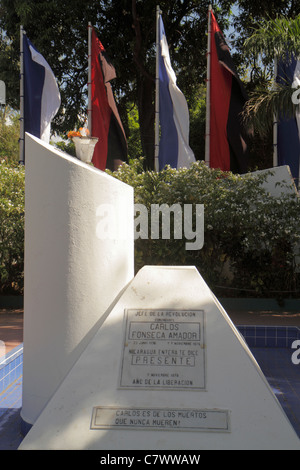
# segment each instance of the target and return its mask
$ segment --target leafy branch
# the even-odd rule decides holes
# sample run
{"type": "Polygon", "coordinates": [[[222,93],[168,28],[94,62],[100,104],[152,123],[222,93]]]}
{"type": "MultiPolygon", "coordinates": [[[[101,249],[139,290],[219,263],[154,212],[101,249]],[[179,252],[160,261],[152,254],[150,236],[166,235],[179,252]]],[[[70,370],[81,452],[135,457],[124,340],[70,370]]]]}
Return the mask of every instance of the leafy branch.
{"type": "Polygon", "coordinates": [[[297,111],[299,111],[300,86],[296,89],[287,84],[276,84],[272,89],[269,89],[259,87],[251,93],[249,100],[246,102],[243,114],[244,121],[247,126],[262,135],[266,135],[272,128],[277,115],[284,119],[289,119],[296,116],[297,111]]]}
{"type": "Polygon", "coordinates": [[[300,14],[294,19],[279,17],[273,20],[262,19],[257,27],[253,28],[254,32],[244,43],[244,48],[246,53],[251,51],[257,55],[263,55],[271,59],[276,55],[279,57],[285,56],[286,54],[298,57],[300,56],[300,14]]]}

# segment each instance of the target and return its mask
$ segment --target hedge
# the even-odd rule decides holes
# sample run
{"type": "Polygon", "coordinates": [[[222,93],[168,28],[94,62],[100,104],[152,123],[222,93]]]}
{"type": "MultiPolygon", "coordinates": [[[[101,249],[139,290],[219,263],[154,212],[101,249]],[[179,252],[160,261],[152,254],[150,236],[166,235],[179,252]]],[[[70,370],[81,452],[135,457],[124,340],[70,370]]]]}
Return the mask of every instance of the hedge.
{"type": "Polygon", "coordinates": [[[128,164],[122,166],[112,175],[135,188],[135,204],[145,204],[150,215],[151,204],[172,204],[180,203],[183,211],[185,204],[194,204],[194,221],[196,204],[204,204],[204,244],[202,249],[195,251],[185,249],[185,239],[177,240],[173,237],[169,240],[137,239],[135,243],[135,266],[137,270],[146,264],[161,265],[195,265],[216,296],[226,297],[297,297],[300,293],[300,278],[298,261],[300,242],[300,208],[298,195],[287,195],[277,199],[267,193],[262,184],[271,172],[263,174],[236,175],[216,169],[210,169],[202,162],[195,162],[190,169],[181,169],[177,170],[167,167],[162,172],[144,171],[142,160],[135,160],[128,164]]]}
{"type": "MultiPolygon", "coordinates": [[[[298,298],[300,293],[299,255],[300,239],[300,209],[298,196],[287,195],[277,200],[264,190],[262,184],[268,175],[259,175],[247,174],[242,176],[207,168],[203,162],[195,162],[190,169],[181,169],[177,170],[167,167],[161,172],[144,171],[142,158],[120,166],[117,171],[109,174],[134,187],[135,204],[142,204],[147,208],[149,216],[149,231],[151,225],[150,216],[152,204],[179,205],[184,209],[187,204],[193,207],[193,221],[196,221],[195,211],[198,204],[204,205],[204,246],[198,250],[186,250],[186,239],[174,239],[172,227],[170,239],[152,239],[149,232],[147,238],[139,238],[135,240],[135,267],[136,271],[145,265],[195,265],[216,296],[247,297],[298,298]]],[[[25,176],[24,167],[20,166],[13,168],[2,160],[0,169],[0,294],[23,294],[24,281],[24,184],[25,176]]]]}
{"type": "Polygon", "coordinates": [[[23,166],[12,166],[3,159],[0,163],[0,294],[22,294],[24,285],[24,224],[25,172],[23,166]]]}

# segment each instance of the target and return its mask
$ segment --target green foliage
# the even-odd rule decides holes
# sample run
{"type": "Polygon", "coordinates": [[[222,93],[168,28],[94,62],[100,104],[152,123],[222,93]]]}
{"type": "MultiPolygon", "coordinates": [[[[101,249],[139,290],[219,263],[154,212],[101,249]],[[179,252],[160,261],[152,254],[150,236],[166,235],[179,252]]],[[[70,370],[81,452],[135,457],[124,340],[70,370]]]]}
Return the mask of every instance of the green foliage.
{"type": "Polygon", "coordinates": [[[195,94],[193,100],[190,100],[188,104],[189,105],[190,127],[189,142],[192,149],[194,153],[196,160],[205,160],[205,136],[206,114],[206,88],[204,85],[200,85],[198,90],[195,94]]]}
{"type": "Polygon", "coordinates": [[[24,166],[12,166],[7,164],[5,160],[0,160],[0,294],[19,294],[23,292],[24,246],[24,198],[25,176],[24,166]]]}
{"type": "Polygon", "coordinates": [[[174,170],[169,167],[158,173],[151,171],[144,171],[142,161],[134,160],[131,164],[121,166],[113,175],[117,178],[134,187],[136,204],[142,204],[147,207],[149,218],[151,204],[182,204],[193,204],[194,210],[196,204],[204,204],[205,218],[204,247],[199,251],[186,250],[185,245],[186,239],[175,240],[171,231],[171,240],[160,240],[138,238],[135,243],[135,266],[137,270],[146,264],[163,265],[195,265],[208,284],[218,296],[248,296],[262,297],[298,296],[300,291],[300,278],[296,268],[296,255],[299,255],[300,239],[299,219],[300,213],[299,199],[295,196],[287,196],[277,199],[266,193],[262,186],[266,176],[249,174],[241,176],[210,169],[202,162],[197,162],[189,169],[174,170]]]}
{"type": "Polygon", "coordinates": [[[135,105],[131,105],[129,110],[127,114],[128,118],[128,133],[127,137],[128,147],[128,153],[131,158],[140,158],[143,154],[140,136],[140,131],[138,113],[137,107],[135,105]]]}
{"type": "MultiPolygon", "coordinates": [[[[69,155],[76,156],[75,145],[73,141],[65,140],[60,140],[62,141],[55,142],[55,144],[54,145],[61,150],[69,154],[69,155]]],[[[52,142],[51,142],[52,144],[54,143],[52,142]]]]}
{"type": "Polygon", "coordinates": [[[277,84],[272,89],[268,89],[261,87],[259,87],[251,93],[249,100],[246,102],[243,115],[245,122],[261,135],[265,136],[273,130],[274,122],[274,115],[283,115],[286,120],[296,116],[299,106],[294,104],[292,99],[294,94],[300,95],[300,88],[293,88],[288,84],[277,84]]]}
{"type": "MultiPolygon", "coordinates": [[[[299,256],[300,238],[299,219],[300,213],[299,198],[295,196],[284,196],[280,199],[276,199],[263,190],[262,183],[266,177],[249,174],[241,176],[210,169],[202,162],[197,162],[189,169],[176,170],[169,167],[160,172],[144,171],[142,159],[135,158],[128,164],[124,164],[114,173],[108,172],[120,180],[134,187],[135,204],[143,204],[148,209],[149,221],[149,229],[148,238],[135,240],[135,265],[136,271],[146,264],[159,265],[194,265],[217,296],[298,297],[300,291],[299,256]],[[186,238],[174,240],[172,223],[170,240],[162,239],[151,239],[150,232],[151,224],[150,217],[152,204],[166,204],[170,207],[179,202],[184,212],[184,204],[192,204],[195,211],[196,204],[204,204],[204,247],[199,250],[186,250],[186,238]],[[298,272],[296,262],[298,257],[298,272]]],[[[2,160],[0,166],[0,294],[23,293],[24,233],[24,167],[20,166],[13,167],[2,160]]],[[[193,218],[194,223],[196,219],[194,211],[193,218]]]]}
{"type": "MultiPolygon", "coordinates": [[[[52,129],[62,134],[78,126],[79,117],[86,113],[87,105],[88,60],[87,29],[88,21],[92,23],[116,70],[117,78],[113,80],[112,85],[122,122],[126,128],[128,106],[133,102],[137,106],[139,117],[139,137],[148,168],[153,168],[154,158],[154,115],[155,65],[155,14],[157,2],[153,0],[145,2],[134,0],[111,0],[104,2],[93,0],[65,0],[61,2],[38,0],[0,0],[0,29],[5,32],[5,40],[1,40],[0,57],[0,77],[7,82],[7,98],[9,103],[16,108],[19,102],[19,26],[23,26],[31,41],[48,62],[57,78],[61,94],[62,104],[52,123],[52,129]]],[[[193,97],[194,91],[205,78],[206,72],[207,20],[208,2],[204,0],[185,0],[181,2],[173,2],[162,0],[160,3],[170,50],[172,64],[178,79],[178,85],[187,98],[193,97]]],[[[230,5],[233,1],[219,0],[217,5],[223,8],[219,18],[220,28],[225,26],[230,5]]]]}
{"type": "MultiPolygon", "coordinates": [[[[134,0],[110,0],[103,2],[92,0],[65,0],[61,2],[38,0],[0,0],[0,77],[7,84],[7,102],[16,110],[19,106],[19,28],[21,23],[30,39],[49,63],[58,81],[62,100],[62,106],[52,122],[52,130],[62,134],[83,124],[87,109],[87,69],[88,63],[87,26],[90,20],[115,66],[117,77],[112,84],[118,108],[129,142],[129,156],[145,155],[145,167],[153,169],[154,155],[154,126],[155,54],[155,13],[157,2],[153,0],[145,2],[134,0]],[[129,131],[128,120],[133,119],[128,114],[132,103],[138,111],[139,128],[132,135],[129,131]]],[[[207,23],[208,0],[186,0],[174,2],[162,0],[160,4],[170,51],[171,60],[177,79],[177,83],[188,101],[190,110],[190,144],[197,158],[202,159],[204,151],[204,106],[196,107],[195,98],[206,79],[207,23]]],[[[234,28],[236,39],[232,41],[234,34],[230,34],[229,43],[233,47],[232,54],[240,75],[248,78],[247,89],[251,90],[258,84],[262,85],[273,71],[273,66],[269,59],[257,60],[252,53],[244,52],[244,42],[253,32],[253,25],[261,22],[263,18],[275,18],[279,15],[294,19],[299,13],[299,3],[292,0],[238,0],[219,0],[212,3],[220,28],[228,37],[228,25],[234,28]]],[[[259,141],[260,150],[264,150],[263,158],[253,156],[254,166],[260,165],[262,161],[272,161],[272,152],[265,145],[261,146],[259,141]]],[[[258,148],[258,142],[256,138],[253,147],[258,148]]]]}
{"type": "Polygon", "coordinates": [[[6,109],[0,112],[0,160],[3,159],[13,165],[17,163],[19,159],[19,141],[18,143],[20,133],[19,128],[19,114],[13,113],[10,109],[6,109]]]}
{"type": "Polygon", "coordinates": [[[293,54],[297,56],[300,54],[300,14],[295,18],[278,17],[272,20],[264,18],[260,20],[255,28],[253,28],[253,34],[244,42],[245,52],[253,52],[257,55],[263,55],[267,57],[272,61],[274,59],[274,55],[281,56],[286,56],[287,53],[293,54]]]}
{"type": "MultiPolygon", "coordinates": [[[[296,57],[300,57],[300,14],[294,18],[279,17],[274,19],[261,19],[252,30],[252,35],[246,39],[244,44],[245,52],[252,54],[258,59],[273,62],[275,57],[278,61],[282,58],[286,61],[290,61],[292,56],[296,57]]],[[[298,90],[293,89],[290,83],[286,82],[279,84],[275,82],[276,76],[268,84],[264,83],[259,84],[250,92],[250,97],[245,106],[244,117],[249,126],[253,127],[254,131],[264,136],[271,132],[274,124],[274,118],[275,114],[283,116],[287,119],[293,117],[299,109],[298,99],[292,98],[295,92],[298,98],[300,90],[298,85],[298,90]]]]}

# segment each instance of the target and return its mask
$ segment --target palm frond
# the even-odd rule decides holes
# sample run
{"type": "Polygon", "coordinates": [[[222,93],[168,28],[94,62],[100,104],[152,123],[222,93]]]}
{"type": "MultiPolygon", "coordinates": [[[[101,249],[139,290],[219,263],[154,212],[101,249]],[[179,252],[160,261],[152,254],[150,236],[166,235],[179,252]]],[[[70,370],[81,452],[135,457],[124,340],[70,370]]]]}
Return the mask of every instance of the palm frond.
{"type": "Polygon", "coordinates": [[[272,129],[274,123],[275,117],[282,119],[288,119],[295,117],[296,113],[300,111],[299,99],[300,95],[300,87],[296,89],[287,84],[276,84],[271,90],[259,88],[251,94],[249,100],[246,102],[243,113],[243,119],[246,126],[261,135],[264,135],[272,129]]]}
{"type": "Polygon", "coordinates": [[[253,29],[254,31],[252,35],[245,41],[244,45],[245,51],[251,52],[258,56],[263,55],[272,58],[275,54],[279,57],[285,56],[287,54],[292,54],[296,57],[300,58],[300,14],[294,19],[282,17],[271,20],[263,19],[259,26],[253,29]]]}

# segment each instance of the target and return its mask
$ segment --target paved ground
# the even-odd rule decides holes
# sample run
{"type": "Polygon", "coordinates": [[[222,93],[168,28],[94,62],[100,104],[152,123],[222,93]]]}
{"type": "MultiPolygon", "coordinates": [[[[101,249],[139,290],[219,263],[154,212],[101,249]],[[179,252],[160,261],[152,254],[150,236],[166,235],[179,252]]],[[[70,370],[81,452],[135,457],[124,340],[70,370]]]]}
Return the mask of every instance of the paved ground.
{"type": "MultiPolygon", "coordinates": [[[[226,310],[235,325],[255,325],[298,326],[300,327],[300,304],[298,312],[283,312],[283,313],[275,311],[244,311],[226,310]]],[[[0,309],[0,341],[5,342],[5,349],[0,347],[0,356],[6,353],[23,342],[23,310],[12,310],[0,309]]]]}
{"type": "Polygon", "coordinates": [[[227,310],[228,314],[235,325],[257,325],[280,326],[296,326],[300,327],[300,304],[298,312],[291,312],[265,311],[251,311],[253,310],[243,311],[227,310]]]}
{"type": "Polygon", "coordinates": [[[11,350],[23,342],[23,310],[8,310],[0,309],[0,341],[4,342],[5,348],[0,347],[0,356],[6,354],[11,350]]]}

